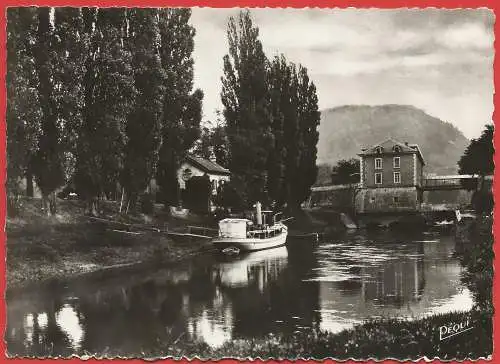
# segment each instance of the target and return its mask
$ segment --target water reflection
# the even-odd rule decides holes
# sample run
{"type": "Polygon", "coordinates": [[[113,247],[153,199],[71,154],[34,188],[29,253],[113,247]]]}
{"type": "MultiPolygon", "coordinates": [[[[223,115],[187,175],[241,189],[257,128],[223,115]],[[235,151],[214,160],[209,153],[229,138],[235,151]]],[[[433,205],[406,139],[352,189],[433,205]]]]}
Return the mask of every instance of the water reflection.
{"type": "Polygon", "coordinates": [[[428,239],[416,237],[348,235],[313,248],[306,243],[248,254],[235,258],[212,256],[166,268],[115,274],[111,273],[18,292],[8,292],[7,302],[8,326],[6,337],[9,353],[37,355],[67,355],[84,353],[138,355],[143,351],[165,356],[167,347],[175,344],[180,338],[199,341],[215,346],[236,338],[256,338],[271,333],[289,333],[310,328],[320,328],[336,332],[371,317],[384,316],[410,317],[472,308],[471,294],[460,282],[460,266],[453,256],[454,242],[451,237],[443,236],[428,239]]]}

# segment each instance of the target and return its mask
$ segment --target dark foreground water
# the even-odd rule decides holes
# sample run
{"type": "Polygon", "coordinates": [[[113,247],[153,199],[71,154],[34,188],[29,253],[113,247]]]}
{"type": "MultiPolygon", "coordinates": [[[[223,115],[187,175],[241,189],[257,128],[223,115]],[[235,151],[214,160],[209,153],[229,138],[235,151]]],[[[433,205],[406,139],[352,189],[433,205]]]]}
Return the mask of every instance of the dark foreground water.
{"type": "Polygon", "coordinates": [[[149,351],[160,343],[174,344],[180,340],[198,340],[216,346],[235,338],[258,338],[271,333],[291,333],[313,327],[337,332],[373,317],[420,317],[431,314],[470,309],[473,304],[471,294],[460,282],[461,266],[454,256],[455,242],[452,236],[426,234],[399,236],[392,233],[380,233],[373,235],[349,234],[315,246],[306,241],[290,241],[288,246],[232,258],[210,255],[170,266],[106,273],[9,292],[7,296],[7,348],[10,355],[67,355],[88,353],[102,355],[109,352],[136,355],[149,351]]]}

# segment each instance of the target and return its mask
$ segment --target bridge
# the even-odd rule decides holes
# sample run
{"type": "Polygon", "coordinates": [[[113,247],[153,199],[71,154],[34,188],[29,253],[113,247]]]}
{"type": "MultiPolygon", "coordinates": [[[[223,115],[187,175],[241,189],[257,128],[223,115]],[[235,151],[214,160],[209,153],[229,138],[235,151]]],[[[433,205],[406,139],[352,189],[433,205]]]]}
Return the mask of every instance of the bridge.
{"type": "MultiPolygon", "coordinates": [[[[477,175],[446,175],[444,176],[427,176],[423,181],[422,186],[422,190],[426,191],[459,190],[465,189],[466,187],[475,189],[480,182],[480,177],[477,175]]],[[[491,175],[486,177],[492,177],[491,175]]]]}
{"type": "MultiPolygon", "coordinates": [[[[479,175],[443,175],[441,176],[428,176],[423,179],[420,189],[422,192],[422,210],[453,210],[462,205],[470,204],[473,191],[477,189],[483,181],[479,175]]],[[[304,204],[305,209],[315,206],[329,207],[334,209],[345,210],[352,208],[355,196],[361,188],[359,183],[352,184],[317,186],[313,187],[310,197],[304,204]]],[[[486,188],[491,187],[493,176],[485,176],[484,181],[486,184],[486,188]]]]}

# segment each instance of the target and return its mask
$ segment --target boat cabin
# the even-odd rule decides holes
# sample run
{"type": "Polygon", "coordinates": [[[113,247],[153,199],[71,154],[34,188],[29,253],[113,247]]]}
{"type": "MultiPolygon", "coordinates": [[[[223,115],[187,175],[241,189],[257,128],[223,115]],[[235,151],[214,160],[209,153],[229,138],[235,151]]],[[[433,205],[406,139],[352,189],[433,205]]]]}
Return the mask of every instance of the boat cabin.
{"type": "Polygon", "coordinates": [[[219,222],[219,237],[224,238],[252,238],[265,239],[274,237],[280,235],[283,231],[283,224],[276,224],[276,215],[273,215],[273,211],[262,211],[262,224],[254,224],[251,220],[247,219],[228,218],[224,219],[219,222]]]}

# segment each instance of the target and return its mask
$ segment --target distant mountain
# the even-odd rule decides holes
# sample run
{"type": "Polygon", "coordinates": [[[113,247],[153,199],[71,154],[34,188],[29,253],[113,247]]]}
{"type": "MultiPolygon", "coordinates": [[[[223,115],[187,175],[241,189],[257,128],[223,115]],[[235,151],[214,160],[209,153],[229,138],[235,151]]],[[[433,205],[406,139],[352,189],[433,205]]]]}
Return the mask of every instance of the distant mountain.
{"type": "Polygon", "coordinates": [[[424,173],[453,174],[458,170],[457,163],[470,141],[453,125],[431,116],[419,109],[412,106],[402,105],[383,105],[379,106],[349,105],[329,109],[322,111],[319,131],[318,154],[318,164],[324,164],[333,165],[342,159],[356,158],[362,147],[369,147],[390,137],[402,142],[415,143],[419,145],[426,163],[424,173]]]}

